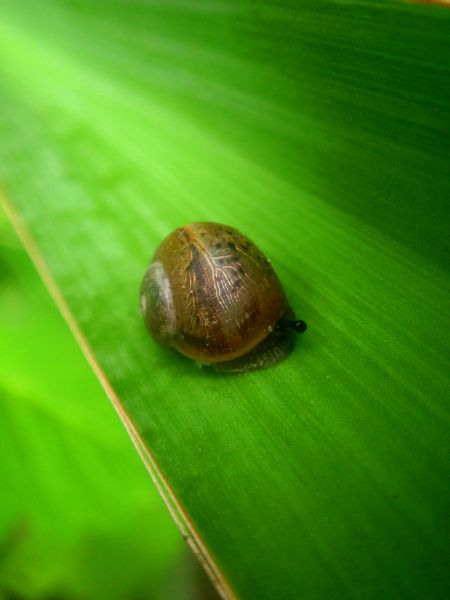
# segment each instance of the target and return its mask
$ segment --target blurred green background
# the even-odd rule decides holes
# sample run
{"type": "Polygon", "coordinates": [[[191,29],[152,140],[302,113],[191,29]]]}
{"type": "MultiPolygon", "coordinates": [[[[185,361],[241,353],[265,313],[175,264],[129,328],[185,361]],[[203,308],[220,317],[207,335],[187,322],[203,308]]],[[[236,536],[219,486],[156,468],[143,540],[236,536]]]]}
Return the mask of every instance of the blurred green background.
{"type": "Polygon", "coordinates": [[[0,497],[0,599],[149,599],[194,598],[194,587],[189,588],[189,577],[184,575],[185,595],[179,595],[171,579],[184,576],[179,564],[184,556],[181,536],[124,429],[15,234],[2,210],[0,216],[0,497]]]}
{"type": "MultiPolygon", "coordinates": [[[[383,0],[244,1],[238,0],[45,0],[0,0],[0,180],[12,214],[25,226],[135,431],[145,460],[157,462],[164,491],[178,500],[183,525],[238,596],[247,600],[430,599],[448,598],[449,329],[450,67],[450,11],[444,6],[383,0]],[[138,311],[137,288],[154,247],[177,225],[196,220],[217,220],[240,228],[271,258],[297,314],[310,326],[289,358],[275,368],[232,379],[197,370],[188,360],[157,347],[147,336],[138,311]]],[[[17,594],[92,597],[155,596],[179,558],[179,538],[151,487],[113,413],[63,327],[50,305],[36,305],[46,295],[10,232],[3,225],[2,389],[5,393],[2,442],[5,474],[2,587],[17,594]]]]}

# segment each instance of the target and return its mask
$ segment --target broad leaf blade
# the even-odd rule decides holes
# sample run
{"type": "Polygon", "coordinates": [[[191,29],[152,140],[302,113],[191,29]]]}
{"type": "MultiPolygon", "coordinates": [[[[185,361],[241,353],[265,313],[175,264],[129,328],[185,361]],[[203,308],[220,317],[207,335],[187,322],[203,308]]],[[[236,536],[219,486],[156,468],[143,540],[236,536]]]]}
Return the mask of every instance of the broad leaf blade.
{"type": "Polygon", "coordinates": [[[447,507],[446,472],[448,413],[448,276],[445,259],[449,241],[446,229],[450,188],[447,114],[450,14],[441,7],[389,3],[337,2],[259,4],[181,2],[171,6],[107,3],[88,8],[81,3],[48,2],[45,14],[6,4],[0,30],[2,117],[0,151],[3,181],[12,210],[29,232],[103,374],[137,444],[179,517],[220,577],[220,572],[238,595],[247,598],[439,597],[444,595],[447,507]],[[155,346],[145,333],[136,303],[140,279],[155,247],[175,226],[194,220],[215,220],[238,226],[271,257],[296,311],[311,326],[290,358],[276,368],[239,377],[220,377],[196,368],[188,360],[155,346]]]}

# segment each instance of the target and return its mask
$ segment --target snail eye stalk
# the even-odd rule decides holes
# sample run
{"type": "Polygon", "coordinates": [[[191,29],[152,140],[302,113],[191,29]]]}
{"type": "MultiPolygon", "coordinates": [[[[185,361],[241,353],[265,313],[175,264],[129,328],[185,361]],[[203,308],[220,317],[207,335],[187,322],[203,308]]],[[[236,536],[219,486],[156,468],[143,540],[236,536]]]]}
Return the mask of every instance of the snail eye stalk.
{"type": "Polygon", "coordinates": [[[305,321],[301,320],[293,320],[289,322],[289,327],[291,328],[298,333],[304,333],[307,329],[307,325],[305,321]]]}

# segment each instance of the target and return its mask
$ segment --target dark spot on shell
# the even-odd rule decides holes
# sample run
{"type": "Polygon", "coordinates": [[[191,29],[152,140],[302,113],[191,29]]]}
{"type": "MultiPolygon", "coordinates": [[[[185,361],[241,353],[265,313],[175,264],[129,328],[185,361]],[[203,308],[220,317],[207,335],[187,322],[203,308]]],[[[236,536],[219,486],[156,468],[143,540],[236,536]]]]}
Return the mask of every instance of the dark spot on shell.
{"type": "Polygon", "coordinates": [[[229,244],[227,244],[230,249],[234,251],[235,249],[236,251],[236,247],[234,243],[230,242],[227,243],[229,244]]]}
{"type": "Polygon", "coordinates": [[[248,311],[250,315],[250,320],[254,320],[258,318],[258,317],[261,313],[261,308],[260,304],[256,301],[253,301],[249,307],[248,311]]]}

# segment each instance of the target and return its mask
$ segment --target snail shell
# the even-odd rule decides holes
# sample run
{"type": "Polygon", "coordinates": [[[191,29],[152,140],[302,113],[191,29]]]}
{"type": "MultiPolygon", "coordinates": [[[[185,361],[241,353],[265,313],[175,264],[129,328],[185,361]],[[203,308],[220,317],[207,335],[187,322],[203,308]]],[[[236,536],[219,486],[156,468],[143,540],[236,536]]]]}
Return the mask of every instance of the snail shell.
{"type": "Polygon", "coordinates": [[[244,371],[268,366],[284,358],[291,348],[291,328],[302,332],[306,327],[303,321],[292,321],[293,314],[281,285],[270,263],[256,246],[247,238],[231,227],[214,223],[200,222],[181,227],[169,235],[158,248],[144,277],[141,288],[141,311],[150,334],[161,345],[173,347],[183,354],[203,364],[213,364],[218,371],[244,371]]]}

